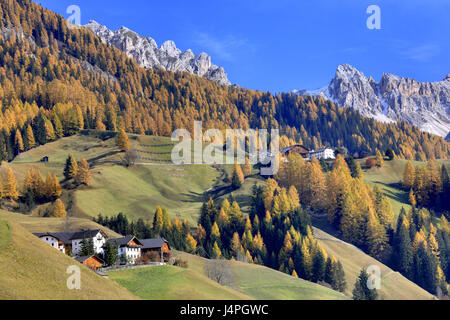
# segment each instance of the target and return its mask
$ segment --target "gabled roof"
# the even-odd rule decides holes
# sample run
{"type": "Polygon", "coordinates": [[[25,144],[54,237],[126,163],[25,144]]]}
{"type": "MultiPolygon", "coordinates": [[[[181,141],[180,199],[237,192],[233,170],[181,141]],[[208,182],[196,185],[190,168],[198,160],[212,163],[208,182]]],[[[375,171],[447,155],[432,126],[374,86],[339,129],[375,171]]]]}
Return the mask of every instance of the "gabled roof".
{"type": "Polygon", "coordinates": [[[96,236],[99,232],[105,237],[107,236],[105,232],[100,229],[96,229],[92,230],[87,230],[76,232],[74,232],[71,238],[71,240],[87,238],[92,238],[96,236]]]}
{"type": "Polygon", "coordinates": [[[129,235],[121,238],[113,239],[108,240],[108,243],[114,244],[118,246],[119,247],[125,247],[129,246],[132,247],[136,247],[135,245],[129,245],[130,242],[134,240],[137,244],[137,247],[143,247],[141,241],[134,236],[133,235],[129,235]]]}
{"type": "Polygon", "coordinates": [[[100,258],[94,255],[88,255],[90,256],[75,257],[75,261],[76,260],[81,263],[82,263],[89,259],[93,257],[93,258],[97,259],[100,263],[104,264],[104,261],[100,258]]]}
{"type": "Polygon", "coordinates": [[[73,232],[48,232],[46,233],[32,233],[36,236],[40,238],[47,236],[49,236],[53,237],[62,242],[65,244],[71,244],[71,238],[73,234],[73,232]]]}
{"type": "Polygon", "coordinates": [[[325,151],[325,150],[329,149],[333,151],[333,149],[328,147],[323,147],[325,148],[321,148],[316,150],[312,150],[308,153],[316,153],[325,151]]]}
{"type": "Polygon", "coordinates": [[[283,154],[285,153],[296,147],[300,147],[306,150],[306,152],[310,152],[308,151],[310,150],[302,145],[298,144],[290,146],[284,148],[279,152],[283,154]]]}
{"type": "Polygon", "coordinates": [[[141,242],[143,245],[142,249],[150,249],[161,248],[166,242],[169,247],[170,250],[170,246],[168,242],[168,241],[163,238],[154,238],[152,239],[142,239],[141,242]]]}
{"type": "Polygon", "coordinates": [[[100,229],[96,229],[94,230],[89,230],[74,232],[58,232],[36,233],[32,233],[36,236],[40,238],[42,237],[49,236],[53,237],[66,244],[71,244],[72,240],[81,239],[86,239],[95,237],[99,232],[103,234],[104,237],[107,237],[106,233],[100,229]]]}

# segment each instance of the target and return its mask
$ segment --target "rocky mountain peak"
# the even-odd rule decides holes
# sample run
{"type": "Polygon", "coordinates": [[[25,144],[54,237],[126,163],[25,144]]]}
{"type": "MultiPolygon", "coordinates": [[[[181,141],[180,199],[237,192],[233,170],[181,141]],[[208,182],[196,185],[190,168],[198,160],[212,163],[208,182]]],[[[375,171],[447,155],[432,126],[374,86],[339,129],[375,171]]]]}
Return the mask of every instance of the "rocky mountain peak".
{"type": "Polygon", "coordinates": [[[201,53],[196,55],[189,49],[183,52],[177,48],[175,43],[170,40],[166,41],[158,48],[156,41],[149,37],[141,36],[135,32],[123,26],[119,30],[113,31],[95,21],[90,21],[85,27],[101,38],[103,42],[113,45],[124,52],[130,57],[135,59],[143,68],[162,69],[172,71],[185,71],[216,82],[223,85],[231,85],[223,68],[213,64],[209,55],[205,53],[201,53]]]}
{"type": "Polygon", "coordinates": [[[385,122],[390,122],[399,120],[404,121],[419,128],[424,131],[445,137],[450,133],[450,73],[440,82],[420,82],[414,79],[403,77],[389,73],[383,73],[380,81],[376,82],[372,77],[366,77],[362,72],[350,65],[344,64],[337,67],[336,74],[327,87],[323,89],[312,91],[297,91],[298,94],[309,94],[325,96],[339,105],[356,109],[363,115],[385,122]]]}

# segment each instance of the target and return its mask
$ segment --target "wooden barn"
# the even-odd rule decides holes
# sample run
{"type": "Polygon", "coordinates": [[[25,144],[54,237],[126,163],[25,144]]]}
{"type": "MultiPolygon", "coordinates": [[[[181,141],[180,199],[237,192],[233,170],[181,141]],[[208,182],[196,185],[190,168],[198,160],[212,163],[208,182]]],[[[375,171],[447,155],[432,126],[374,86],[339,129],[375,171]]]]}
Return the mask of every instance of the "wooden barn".
{"type": "Polygon", "coordinates": [[[296,144],[298,145],[293,145],[282,149],[280,152],[282,155],[282,156],[286,157],[290,154],[292,153],[296,153],[302,155],[302,157],[307,158],[309,153],[309,149],[308,149],[302,145],[296,144]]]}
{"type": "Polygon", "coordinates": [[[91,269],[95,271],[96,271],[104,265],[104,261],[101,259],[93,255],[89,256],[77,257],[75,259],[82,264],[87,266],[91,269]]]}
{"type": "Polygon", "coordinates": [[[143,256],[149,254],[150,252],[154,252],[158,253],[161,258],[161,262],[168,262],[171,257],[170,248],[168,241],[163,238],[156,238],[154,239],[145,239],[141,240],[142,245],[143,245],[141,249],[142,253],[143,256]]]}

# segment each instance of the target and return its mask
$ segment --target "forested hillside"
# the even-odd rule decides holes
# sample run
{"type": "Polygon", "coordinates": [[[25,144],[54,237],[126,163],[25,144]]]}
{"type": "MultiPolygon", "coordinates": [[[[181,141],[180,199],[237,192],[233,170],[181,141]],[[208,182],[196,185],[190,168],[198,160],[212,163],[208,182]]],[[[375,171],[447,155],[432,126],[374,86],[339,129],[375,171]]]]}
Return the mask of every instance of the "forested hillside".
{"type": "Polygon", "coordinates": [[[385,150],[389,147],[401,158],[423,160],[429,158],[449,158],[450,147],[443,139],[423,132],[404,123],[384,124],[360,116],[358,112],[337,106],[323,98],[304,97],[288,94],[274,94],[235,87],[228,87],[185,73],[145,70],[117,49],[101,43],[100,39],[87,29],[69,29],[63,18],[31,1],[4,0],[0,5],[0,34],[3,39],[0,43],[0,160],[11,159],[19,152],[64,136],[71,135],[82,129],[116,130],[120,127],[129,132],[169,136],[175,128],[191,128],[195,119],[204,121],[204,128],[278,128],[288,137],[311,148],[317,148],[323,145],[344,146],[352,153],[372,152],[376,149],[385,150]]]}

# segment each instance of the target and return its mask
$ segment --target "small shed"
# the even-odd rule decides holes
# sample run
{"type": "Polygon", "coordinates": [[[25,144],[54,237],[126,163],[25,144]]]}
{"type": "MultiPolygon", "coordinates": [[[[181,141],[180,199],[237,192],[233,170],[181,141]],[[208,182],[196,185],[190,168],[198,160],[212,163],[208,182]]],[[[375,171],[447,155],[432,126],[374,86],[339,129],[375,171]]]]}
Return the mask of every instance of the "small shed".
{"type": "Polygon", "coordinates": [[[104,265],[104,261],[98,257],[93,255],[89,256],[75,257],[76,260],[84,265],[88,266],[91,269],[95,271],[96,271],[104,265]]]}
{"type": "Polygon", "coordinates": [[[41,158],[40,162],[45,162],[45,163],[49,162],[49,157],[47,156],[43,156],[45,157],[41,158]]]}

